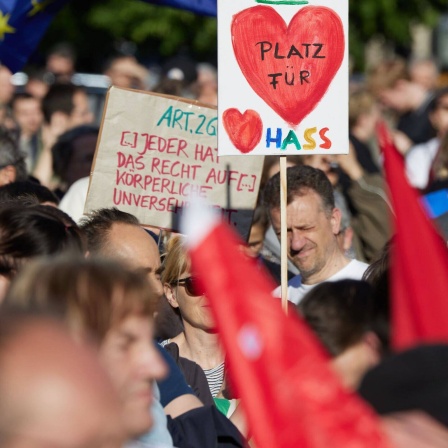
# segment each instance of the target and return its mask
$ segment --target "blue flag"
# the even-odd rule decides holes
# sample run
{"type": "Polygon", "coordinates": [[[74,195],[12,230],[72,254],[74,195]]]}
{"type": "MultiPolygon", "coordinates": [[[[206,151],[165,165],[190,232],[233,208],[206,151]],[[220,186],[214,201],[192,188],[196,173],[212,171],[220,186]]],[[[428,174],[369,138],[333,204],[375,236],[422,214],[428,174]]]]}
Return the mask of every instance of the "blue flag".
{"type": "Polygon", "coordinates": [[[168,6],[180,9],[188,10],[197,14],[203,15],[212,16],[216,17],[217,13],[217,0],[145,0],[143,1],[161,6],[168,6]]]}
{"type": "Polygon", "coordinates": [[[6,66],[14,73],[22,69],[29,57],[36,48],[47,28],[54,16],[69,0],[0,0],[0,63],[6,66]]]}

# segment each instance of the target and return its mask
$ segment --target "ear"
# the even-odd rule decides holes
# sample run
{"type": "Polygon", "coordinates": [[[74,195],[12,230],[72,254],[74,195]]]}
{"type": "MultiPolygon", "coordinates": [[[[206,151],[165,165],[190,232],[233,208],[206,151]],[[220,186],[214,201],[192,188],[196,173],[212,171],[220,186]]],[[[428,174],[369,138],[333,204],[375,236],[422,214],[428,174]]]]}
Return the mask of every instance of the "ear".
{"type": "Polygon", "coordinates": [[[368,355],[371,367],[372,367],[379,363],[381,359],[381,343],[377,335],[373,331],[368,331],[362,336],[362,341],[367,350],[368,355]]]}
{"type": "Polygon", "coordinates": [[[15,181],[16,177],[16,170],[14,166],[13,165],[9,165],[4,168],[0,170],[0,185],[6,185],[11,183],[15,181]]]}
{"type": "Polygon", "coordinates": [[[332,231],[334,235],[338,235],[340,231],[340,227],[342,215],[341,210],[335,207],[332,212],[330,220],[332,231]]]}
{"type": "Polygon", "coordinates": [[[165,295],[168,301],[173,308],[178,308],[179,306],[175,292],[173,286],[167,283],[165,283],[163,287],[165,295]]]}

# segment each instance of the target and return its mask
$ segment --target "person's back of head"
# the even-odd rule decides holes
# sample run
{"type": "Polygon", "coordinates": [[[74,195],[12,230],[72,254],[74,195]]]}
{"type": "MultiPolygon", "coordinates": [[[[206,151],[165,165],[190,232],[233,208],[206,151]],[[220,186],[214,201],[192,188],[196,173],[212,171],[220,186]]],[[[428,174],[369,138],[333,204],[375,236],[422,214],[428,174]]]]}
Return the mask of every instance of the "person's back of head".
{"type": "Polygon", "coordinates": [[[95,126],[89,125],[81,125],[73,128],[60,135],[52,148],[53,169],[53,173],[60,178],[64,185],[66,190],[77,180],[90,175],[93,160],[98,136],[99,129],[95,126]]]}
{"type": "Polygon", "coordinates": [[[336,282],[324,282],[317,285],[304,297],[298,305],[298,309],[305,320],[318,337],[330,354],[334,357],[340,355],[347,349],[361,340],[363,335],[370,330],[370,325],[373,307],[371,297],[371,288],[368,283],[355,280],[341,280],[336,282]]]}
{"type": "Polygon", "coordinates": [[[49,125],[53,125],[57,131],[58,135],[67,130],[79,125],[92,123],[94,118],[90,110],[87,94],[83,87],[68,83],[57,83],[50,86],[48,91],[42,101],[42,110],[44,117],[44,124],[49,125]]]}
{"type": "Polygon", "coordinates": [[[381,350],[380,342],[373,329],[374,315],[374,308],[372,300],[372,290],[368,283],[361,281],[348,279],[332,282],[324,282],[317,285],[307,293],[298,305],[298,309],[304,319],[334,359],[333,363],[341,375],[344,383],[351,388],[355,387],[367,369],[379,361],[381,350]]]}
{"type": "MultiPolygon", "coordinates": [[[[306,165],[297,165],[287,169],[287,204],[289,204],[296,198],[307,194],[312,190],[321,198],[323,207],[326,212],[331,212],[335,206],[333,188],[328,178],[323,171],[306,165]]],[[[280,181],[280,173],[276,173],[267,183],[263,192],[263,204],[270,210],[280,208],[280,192],[281,188],[280,181]]]]}
{"type": "Polygon", "coordinates": [[[28,177],[25,160],[26,155],[21,150],[20,152],[18,141],[10,130],[0,126],[0,185],[5,185],[11,182],[18,181],[25,181],[28,177]]]}
{"type": "Polygon", "coordinates": [[[36,199],[39,204],[50,205],[58,206],[59,200],[53,192],[46,187],[36,182],[28,181],[16,181],[0,187],[0,203],[11,202],[15,200],[20,200],[24,198],[31,198],[36,199]]]}
{"type": "Polygon", "coordinates": [[[42,101],[42,109],[45,122],[50,124],[54,114],[58,112],[68,116],[73,112],[74,106],[73,98],[75,93],[78,89],[74,84],[68,84],[57,83],[52,85],[51,86],[42,101]]]}
{"type": "Polygon", "coordinates": [[[0,302],[1,302],[12,278],[16,275],[23,265],[33,258],[41,256],[57,254],[63,252],[84,254],[84,243],[82,235],[76,224],[65,214],[54,207],[39,205],[25,205],[14,203],[5,203],[0,205],[0,302]]]}

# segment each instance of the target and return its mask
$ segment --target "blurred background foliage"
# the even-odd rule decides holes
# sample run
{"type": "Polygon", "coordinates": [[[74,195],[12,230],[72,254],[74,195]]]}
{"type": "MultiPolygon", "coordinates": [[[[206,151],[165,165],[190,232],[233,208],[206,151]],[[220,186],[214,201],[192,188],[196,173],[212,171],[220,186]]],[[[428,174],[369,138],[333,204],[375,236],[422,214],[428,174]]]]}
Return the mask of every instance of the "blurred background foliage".
{"type": "MultiPolygon", "coordinates": [[[[115,51],[133,52],[145,64],[159,63],[165,58],[180,52],[187,53],[199,61],[217,62],[217,19],[200,16],[184,11],[153,5],[137,0],[73,0],[57,16],[43,40],[41,46],[41,54],[35,55],[35,62],[44,57],[45,52],[57,42],[66,41],[75,44],[78,54],[78,71],[101,72],[103,61],[115,51]]],[[[349,35],[350,51],[356,70],[363,70],[365,44],[373,37],[380,37],[401,52],[409,51],[411,46],[411,24],[422,23],[435,27],[441,14],[448,12],[448,0],[349,0],[349,35]]]]}

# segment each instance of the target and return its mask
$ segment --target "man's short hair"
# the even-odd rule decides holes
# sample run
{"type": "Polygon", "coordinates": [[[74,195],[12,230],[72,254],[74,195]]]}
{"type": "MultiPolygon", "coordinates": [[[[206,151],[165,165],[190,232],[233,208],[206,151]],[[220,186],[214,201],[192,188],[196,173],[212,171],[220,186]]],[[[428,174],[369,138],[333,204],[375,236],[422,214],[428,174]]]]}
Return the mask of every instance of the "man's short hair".
{"type": "Polygon", "coordinates": [[[85,91],[82,87],[71,84],[63,83],[52,84],[42,101],[42,110],[45,122],[50,123],[52,115],[57,112],[61,112],[67,115],[71,115],[74,108],[73,96],[80,91],[85,91]]]}
{"type": "Polygon", "coordinates": [[[298,309],[307,323],[332,356],[338,356],[351,347],[361,341],[363,336],[366,332],[371,331],[374,318],[374,309],[371,296],[371,287],[367,282],[347,279],[334,282],[324,282],[317,285],[307,293],[298,305],[298,309]]]}
{"type": "MultiPolygon", "coordinates": [[[[321,198],[325,212],[330,213],[334,209],[335,204],[333,188],[329,180],[323,171],[306,165],[300,165],[287,168],[287,204],[290,204],[297,197],[304,196],[311,190],[316,192],[321,198]]],[[[264,189],[263,196],[263,202],[269,210],[280,208],[280,173],[276,173],[267,183],[264,189]]]]}
{"type": "Polygon", "coordinates": [[[0,187],[0,203],[10,202],[27,198],[31,198],[36,199],[38,203],[46,203],[50,202],[59,205],[59,198],[48,188],[36,182],[30,181],[17,181],[1,186],[0,187]]]}
{"type": "Polygon", "coordinates": [[[7,129],[3,127],[0,127],[0,170],[8,166],[14,166],[16,170],[16,181],[25,181],[28,177],[25,160],[26,156],[22,151],[20,151],[18,142],[14,135],[7,129]]]}
{"type": "Polygon", "coordinates": [[[107,239],[113,225],[114,224],[126,224],[138,226],[140,225],[139,221],[134,215],[121,211],[116,208],[103,208],[91,212],[88,217],[83,218],[80,223],[80,227],[86,236],[87,240],[87,248],[90,253],[99,253],[106,247],[107,239]]]}
{"type": "Polygon", "coordinates": [[[99,129],[97,126],[87,124],[78,126],[77,126],[61,134],[51,149],[53,160],[53,171],[55,175],[64,180],[67,178],[67,174],[71,168],[70,164],[74,150],[75,150],[74,144],[78,138],[88,135],[98,137],[99,129]]]}

